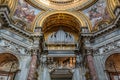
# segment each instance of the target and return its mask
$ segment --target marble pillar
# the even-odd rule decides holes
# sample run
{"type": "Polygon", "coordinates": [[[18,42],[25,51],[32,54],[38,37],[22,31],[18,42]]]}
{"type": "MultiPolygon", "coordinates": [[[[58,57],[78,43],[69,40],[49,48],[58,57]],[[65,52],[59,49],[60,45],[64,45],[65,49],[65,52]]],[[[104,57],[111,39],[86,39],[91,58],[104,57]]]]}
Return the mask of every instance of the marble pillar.
{"type": "Polygon", "coordinates": [[[16,74],[15,79],[16,80],[27,80],[27,77],[29,70],[28,66],[29,68],[29,64],[31,60],[31,56],[21,56],[20,62],[19,65],[20,63],[19,67],[20,71],[16,74]]]}
{"type": "Polygon", "coordinates": [[[87,57],[88,65],[92,79],[93,80],[98,80],[97,74],[95,68],[93,60],[93,56],[90,54],[88,54],[87,57]]]}
{"type": "Polygon", "coordinates": [[[46,63],[47,59],[46,55],[42,55],[41,60],[41,65],[39,67],[39,74],[38,72],[39,75],[38,80],[51,80],[49,71],[48,70],[47,64],[46,63]]]}
{"type": "Polygon", "coordinates": [[[30,65],[30,67],[27,80],[33,80],[35,72],[36,66],[37,57],[35,53],[34,55],[33,53],[30,65]]]}
{"type": "Polygon", "coordinates": [[[72,80],[82,80],[82,74],[80,70],[80,63],[81,61],[80,56],[77,55],[76,58],[76,64],[73,74],[73,76],[72,80]]]}

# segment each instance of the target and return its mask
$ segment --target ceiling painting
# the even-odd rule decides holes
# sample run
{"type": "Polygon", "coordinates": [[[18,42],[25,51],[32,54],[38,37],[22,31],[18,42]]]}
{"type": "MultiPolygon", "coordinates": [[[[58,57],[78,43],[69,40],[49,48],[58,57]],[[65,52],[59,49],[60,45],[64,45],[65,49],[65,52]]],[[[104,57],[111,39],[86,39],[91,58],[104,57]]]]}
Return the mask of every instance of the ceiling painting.
{"type": "Polygon", "coordinates": [[[108,14],[107,10],[106,6],[107,8],[106,3],[106,1],[104,0],[99,0],[97,3],[87,9],[83,11],[88,18],[89,18],[91,22],[93,27],[99,22],[103,20],[107,20],[110,19],[110,15],[108,14]]]}
{"type": "Polygon", "coordinates": [[[30,23],[34,20],[36,15],[41,11],[33,7],[27,3],[22,0],[18,0],[18,4],[15,12],[14,15],[16,18],[23,20],[30,23]]]}

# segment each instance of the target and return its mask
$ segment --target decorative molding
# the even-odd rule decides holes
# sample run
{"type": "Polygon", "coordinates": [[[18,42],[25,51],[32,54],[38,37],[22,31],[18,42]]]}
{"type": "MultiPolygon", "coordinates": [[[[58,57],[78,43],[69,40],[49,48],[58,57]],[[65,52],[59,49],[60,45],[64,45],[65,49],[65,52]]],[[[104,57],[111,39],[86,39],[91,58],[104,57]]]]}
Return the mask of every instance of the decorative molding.
{"type": "Polygon", "coordinates": [[[99,54],[99,55],[103,54],[107,54],[107,53],[112,51],[115,50],[119,49],[120,47],[120,40],[118,40],[113,42],[112,42],[104,45],[96,48],[95,50],[94,48],[94,54],[99,54]]]}
{"type": "Polygon", "coordinates": [[[30,54],[29,50],[26,48],[12,42],[5,40],[1,39],[0,42],[0,48],[5,51],[11,51],[17,54],[21,54],[25,55],[26,54],[30,54]]]}

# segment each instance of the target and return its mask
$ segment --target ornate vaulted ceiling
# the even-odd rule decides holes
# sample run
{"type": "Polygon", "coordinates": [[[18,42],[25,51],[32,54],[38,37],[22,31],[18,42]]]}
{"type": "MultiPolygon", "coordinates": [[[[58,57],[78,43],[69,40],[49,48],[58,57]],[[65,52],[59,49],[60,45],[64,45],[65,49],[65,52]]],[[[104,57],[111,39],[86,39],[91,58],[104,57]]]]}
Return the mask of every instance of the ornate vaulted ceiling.
{"type": "Polygon", "coordinates": [[[40,8],[46,9],[50,9],[61,10],[72,9],[76,9],[76,10],[85,8],[86,7],[89,5],[90,5],[96,2],[98,0],[28,0],[30,1],[26,0],[28,2],[35,5],[40,8]]]}
{"type": "Polygon", "coordinates": [[[10,15],[13,20],[15,25],[20,25],[19,29],[20,28],[27,31],[34,32],[36,26],[37,27],[44,27],[43,29],[46,31],[56,26],[60,26],[62,23],[62,26],[67,26],[67,28],[71,27],[72,30],[75,29],[79,30],[78,29],[78,27],[89,27],[89,30],[97,29],[95,28],[100,24],[105,22],[105,23],[109,24],[111,20],[115,18],[114,13],[113,15],[113,11],[115,7],[115,6],[119,4],[119,2],[118,0],[114,1],[115,0],[0,0],[0,4],[7,4],[9,7],[11,11],[10,15]],[[51,12],[55,12],[53,11],[60,12],[60,13],[50,15],[48,14],[51,12]],[[61,13],[62,15],[65,11],[69,13],[63,15],[65,16],[60,16],[61,13]],[[41,21],[45,23],[46,24],[40,25],[41,21]],[[41,19],[48,15],[49,15],[46,19],[41,19]],[[75,15],[69,15],[73,13],[75,15]],[[112,1],[112,4],[111,2],[112,1]]]}
{"type": "Polygon", "coordinates": [[[65,27],[62,29],[67,30],[69,30],[67,31],[71,30],[75,32],[79,32],[80,28],[79,30],[80,26],[80,24],[78,20],[72,16],[67,14],[57,13],[58,14],[54,14],[46,18],[46,19],[43,24],[45,24],[43,26],[43,30],[44,32],[52,30],[58,30],[60,26],[61,27],[65,27]]]}

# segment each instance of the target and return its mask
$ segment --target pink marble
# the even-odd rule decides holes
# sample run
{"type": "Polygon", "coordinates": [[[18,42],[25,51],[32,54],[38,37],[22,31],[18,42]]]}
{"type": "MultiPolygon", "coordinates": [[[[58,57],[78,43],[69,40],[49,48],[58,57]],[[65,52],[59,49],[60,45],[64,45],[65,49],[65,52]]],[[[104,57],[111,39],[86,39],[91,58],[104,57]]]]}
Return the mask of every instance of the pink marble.
{"type": "Polygon", "coordinates": [[[88,54],[87,57],[88,65],[92,79],[93,80],[98,80],[97,74],[95,68],[93,60],[93,56],[90,54],[88,54]]]}
{"type": "Polygon", "coordinates": [[[33,80],[35,72],[36,66],[37,57],[35,53],[34,55],[33,53],[30,65],[30,67],[28,75],[28,79],[26,80],[33,80]]]}

